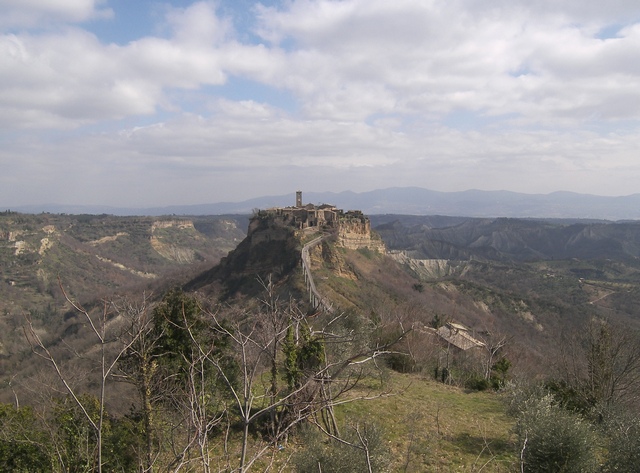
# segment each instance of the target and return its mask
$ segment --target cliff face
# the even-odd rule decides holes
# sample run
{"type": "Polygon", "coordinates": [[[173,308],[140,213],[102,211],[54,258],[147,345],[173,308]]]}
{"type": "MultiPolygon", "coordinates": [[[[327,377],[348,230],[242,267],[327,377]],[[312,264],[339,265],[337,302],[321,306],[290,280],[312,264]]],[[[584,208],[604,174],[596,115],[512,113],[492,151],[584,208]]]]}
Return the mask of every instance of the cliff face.
{"type": "Polygon", "coordinates": [[[408,268],[416,275],[420,278],[429,279],[435,279],[462,274],[467,265],[467,262],[442,259],[415,259],[410,257],[406,252],[400,251],[393,251],[388,253],[391,258],[408,268]]]}
{"type": "Polygon", "coordinates": [[[341,221],[338,227],[338,231],[337,240],[339,245],[348,249],[356,250],[363,248],[367,248],[384,254],[386,250],[384,243],[377,234],[371,232],[370,222],[365,216],[360,219],[352,219],[341,221]]]}
{"type": "MultiPolygon", "coordinates": [[[[377,234],[372,233],[369,219],[359,212],[347,212],[339,221],[324,225],[310,225],[306,220],[304,225],[282,209],[276,209],[271,211],[259,212],[250,221],[246,238],[215,267],[201,274],[185,285],[184,289],[189,291],[196,290],[226,299],[239,294],[252,295],[260,293],[263,289],[259,280],[266,281],[270,276],[277,283],[289,280],[299,274],[296,269],[301,267],[301,253],[302,247],[300,235],[317,232],[325,233],[330,232],[335,233],[337,246],[352,250],[365,249],[385,254],[387,248],[377,234]]],[[[311,254],[312,258],[319,258],[316,248],[311,254]]],[[[339,268],[343,266],[337,261],[333,261],[335,267],[339,268]]]]}
{"type": "Polygon", "coordinates": [[[262,290],[259,279],[265,281],[271,276],[275,282],[288,278],[301,263],[300,243],[295,233],[295,228],[284,223],[280,219],[267,216],[257,216],[250,221],[247,237],[216,266],[201,274],[185,285],[184,289],[189,291],[198,290],[208,293],[215,293],[224,299],[231,297],[238,293],[249,294],[258,293],[262,290]]]}
{"type": "MultiPolygon", "coordinates": [[[[296,207],[277,207],[258,212],[252,221],[251,225],[256,226],[262,221],[268,219],[272,222],[277,222],[281,225],[295,228],[301,230],[316,230],[335,233],[337,238],[337,244],[345,248],[354,250],[365,248],[382,253],[386,251],[385,245],[377,235],[372,235],[370,219],[358,210],[344,211],[328,204],[318,206],[311,204],[302,207],[300,193],[296,198],[296,207]]],[[[249,234],[253,230],[249,227],[249,234]]]]}

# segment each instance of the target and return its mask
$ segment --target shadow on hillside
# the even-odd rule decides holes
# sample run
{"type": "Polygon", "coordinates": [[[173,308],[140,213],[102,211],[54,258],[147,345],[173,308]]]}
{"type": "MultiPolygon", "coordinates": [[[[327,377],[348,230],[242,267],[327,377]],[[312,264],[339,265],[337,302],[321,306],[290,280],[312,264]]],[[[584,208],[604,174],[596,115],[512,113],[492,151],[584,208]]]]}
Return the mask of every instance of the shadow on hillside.
{"type": "Polygon", "coordinates": [[[514,446],[512,443],[502,438],[498,438],[475,436],[468,433],[462,433],[451,438],[452,442],[459,448],[466,453],[484,458],[488,458],[492,456],[497,457],[507,456],[513,452],[514,446]]]}

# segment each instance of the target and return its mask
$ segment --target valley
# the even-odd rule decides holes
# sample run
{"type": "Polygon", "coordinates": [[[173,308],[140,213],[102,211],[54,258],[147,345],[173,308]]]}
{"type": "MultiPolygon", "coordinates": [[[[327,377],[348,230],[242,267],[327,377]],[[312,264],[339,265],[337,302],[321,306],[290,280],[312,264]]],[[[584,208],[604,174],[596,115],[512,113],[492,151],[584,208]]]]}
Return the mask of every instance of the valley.
{"type": "MultiPolygon", "coordinates": [[[[351,435],[351,448],[363,449],[361,428],[383,430],[390,446],[379,451],[385,471],[516,471],[519,417],[507,416],[502,399],[492,390],[544,382],[588,410],[601,406],[579,392],[597,394],[580,383],[593,362],[578,362],[582,344],[618,334],[599,349],[601,360],[625,356],[624,385],[612,385],[609,397],[599,394],[601,401],[636,411],[636,374],[640,364],[628,348],[635,347],[640,327],[640,224],[354,214],[359,224],[343,227],[255,212],[253,216],[130,217],[6,213],[0,216],[0,258],[2,258],[0,375],[6,387],[0,394],[7,406],[29,398],[38,383],[55,384],[42,361],[57,359],[66,373],[73,373],[73,389],[94,394],[100,381],[88,375],[97,368],[99,345],[87,321],[111,334],[106,346],[113,357],[120,341],[136,342],[143,332],[130,331],[145,318],[145,337],[178,337],[176,330],[188,330],[189,338],[161,343],[209,343],[191,330],[229,338],[219,349],[241,365],[244,356],[257,357],[253,366],[261,375],[245,386],[249,393],[274,392],[253,400],[266,409],[287,412],[280,400],[269,409],[267,399],[285,399],[297,392],[286,350],[308,350],[321,340],[327,365],[299,365],[293,372],[305,390],[312,389],[320,373],[335,390],[328,412],[308,398],[307,408],[324,421],[316,425],[351,435]],[[463,331],[477,349],[450,353],[456,341],[441,330],[463,331]],[[389,416],[389,409],[426,427],[416,436],[389,416]],[[289,328],[309,330],[292,345],[289,328]],[[240,334],[265,351],[247,351],[240,334]],[[160,332],[161,316],[173,321],[160,332]],[[415,417],[405,407],[423,413],[415,417]]],[[[112,395],[102,399],[114,425],[122,426],[131,408],[141,417],[164,407],[168,379],[149,378],[149,382],[160,383],[146,412],[136,394],[135,383],[106,381],[112,395]]],[[[244,406],[223,395],[233,384],[218,358],[200,358],[217,387],[216,408],[242,418],[244,406]]],[[[303,472],[304,459],[298,455],[315,445],[313,455],[325,455],[328,447],[314,432],[300,433],[290,439],[291,461],[303,472]]],[[[281,457],[264,455],[263,442],[274,433],[254,436],[250,446],[256,466],[283,465],[281,457]]],[[[233,447],[221,455],[233,464],[237,448],[247,446],[247,434],[228,423],[233,447]]],[[[184,428],[197,428],[180,418],[189,412],[173,407],[168,421],[178,433],[184,428]]],[[[165,358],[169,374],[198,353],[183,351],[182,359],[165,358]]],[[[171,453],[159,445],[138,448],[171,459],[171,453]]],[[[213,451],[222,448],[220,433],[203,440],[213,451]]],[[[128,377],[132,365],[114,365],[114,377],[128,377]]],[[[247,411],[245,419],[256,429],[262,422],[247,411]]],[[[199,465],[204,460],[185,446],[199,465]]],[[[149,352],[163,361],[165,352],[149,352]]]]}

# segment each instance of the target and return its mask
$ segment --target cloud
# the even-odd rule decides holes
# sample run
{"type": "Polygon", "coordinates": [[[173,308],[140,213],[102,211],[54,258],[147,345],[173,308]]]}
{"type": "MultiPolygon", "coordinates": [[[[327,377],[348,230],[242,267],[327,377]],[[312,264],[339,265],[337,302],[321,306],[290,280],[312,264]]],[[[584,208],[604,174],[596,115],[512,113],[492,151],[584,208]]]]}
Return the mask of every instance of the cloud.
{"type": "Polygon", "coordinates": [[[0,0],[0,9],[4,12],[0,16],[0,27],[18,27],[16,28],[47,26],[62,22],[76,23],[97,18],[110,18],[113,14],[112,10],[102,6],[107,0],[0,0]]]}
{"type": "Polygon", "coordinates": [[[611,109],[611,104],[636,103],[638,95],[637,78],[640,51],[635,28],[622,29],[618,37],[605,40],[597,38],[593,20],[587,25],[575,24],[564,11],[549,4],[538,11],[524,4],[495,2],[482,6],[474,2],[446,2],[359,0],[344,2],[304,0],[292,3],[290,8],[261,7],[258,34],[276,46],[290,45],[282,69],[282,80],[297,93],[310,115],[337,118],[359,118],[375,113],[407,113],[446,114],[457,109],[477,110],[487,115],[515,113],[534,123],[550,121],[556,126],[572,118],[575,124],[590,119],[602,108],[601,116],[607,118],[638,118],[638,109],[631,106],[611,109]],[[369,94],[378,100],[367,100],[369,94]]]}
{"type": "Polygon", "coordinates": [[[391,112],[445,114],[457,109],[477,110],[489,115],[515,113],[534,123],[566,124],[569,117],[578,124],[599,112],[603,118],[638,118],[638,108],[626,107],[611,110],[609,104],[619,102],[636,103],[638,98],[638,49],[635,29],[622,30],[620,37],[603,41],[590,34],[591,30],[569,22],[563,15],[538,13],[532,17],[529,9],[515,8],[487,9],[476,14],[457,8],[459,3],[405,1],[392,3],[379,1],[329,2],[297,2],[297,7],[286,11],[264,10],[265,37],[281,41],[289,38],[299,45],[291,55],[287,70],[305,74],[307,78],[288,78],[289,82],[313,84],[313,89],[298,88],[305,105],[321,114],[332,110],[339,111],[344,101],[340,89],[353,98],[350,88],[363,91],[380,89],[378,103],[365,100],[358,100],[362,114],[391,112]],[[311,81],[312,74],[321,80],[311,81]]]}
{"type": "Polygon", "coordinates": [[[4,147],[0,152],[5,171],[0,179],[0,201],[11,203],[11,191],[20,188],[34,202],[55,201],[147,206],[248,199],[253,196],[293,191],[300,187],[310,190],[366,190],[400,184],[447,190],[471,188],[499,189],[503,188],[532,193],[567,189],[567,176],[573,176],[571,191],[589,192],[596,184],[601,194],[634,193],[640,176],[635,161],[640,139],[638,134],[624,135],[583,132],[524,131],[484,133],[438,128],[410,134],[388,130],[358,122],[340,122],[329,120],[295,120],[280,111],[258,103],[222,101],[216,105],[215,112],[210,118],[185,113],[168,121],[113,133],[92,134],[65,140],[34,143],[26,138],[22,143],[4,147]]]}
{"type": "MultiPolygon", "coordinates": [[[[568,21],[565,13],[550,8],[535,11],[523,5],[494,3],[483,9],[473,2],[353,0],[344,2],[300,0],[283,7],[257,7],[258,33],[267,43],[258,44],[238,42],[231,18],[221,16],[209,1],[167,10],[168,37],[144,37],[123,46],[102,44],[92,33],[77,29],[45,34],[7,34],[0,38],[0,63],[9,74],[0,84],[0,93],[9,99],[2,103],[15,126],[50,126],[58,119],[59,126],[77,126],[96,120],[151,114],[161,107],[173,108],[165,92],[172,88],[194,90],[203,86],[224,84],[232,74],[290,91],[298,101],[300,110],[309,119],[362,120],[381,114],[408,114],[435,121],[457,110],[472,110],[484,116],[511,115],[522,123],[551,126],[576,126],[593,119],[638,119],[640,47],[640,29],[637,24],[621,28],[615,38],[599,39],[592,24],[585,26],[568,21]]],[[[78,2],[76,8],[94,10],[97,5],[78,2]]]]}
{"type": "Polygon", "coordinates": [[[216,47],[228,26],[218,20],[209,4],[197,3],[185,9],[169,11],[168,18],[173,27],[170,38],[146,37],[123,46],[101,43],[94,34],[78,28],[66,28],[61,32],[6,34],[0,37],[0,91],[0,124],[6,127],[25,128],[62,128],[75,127],[102,120],[121,119],[130,116],[152,114],[165,104],[165,91],[170,88],[182,88],[193,89],[206,84],[222,84],[226,79],[220,65],[222,53],[216,47]]]}
{"type": "Polygon", "coordinates": [[[230,19],[220,17],[217,13],[214,5],[210,2],[197,2],[185,8],[171,8],[167,14],[167,22],[173,31],[173,37],[179,44],[191,44],[198,48],[204,45],[211,45],[220,44],[230,37],[234,36],[234,30],[230,19]]]}
{"type": "Polygon", "coordinates": [[[312,184],[318,190],[362,190],[393,185],[417,185],[445,191],[477,187],[542,193],[560,189],[613,194],[636,192],[639,173],[635,158],[640,140],[640,10],[635,2],[487,0],[296,0],[258,4],[241,12],[229,1],[174,2],[178,7],[166,6],[152,33],[115,43],[105,42],[89,22],[118,22],[107,1],[0,1],[9,14],[0,23],[0,161],[7,170],[0,177],[0,201],[9,199],[18,181],[30,199],[92,199],[96,203],[144,201],[146,205],[238,199],[312,184]]]}
{"type": "Polygon", "coordinates": [[[9,73],[1,73],[0,94],[0,118],[4,127],[27,128],[60,128],[73,127],[97,120],[119,118],[129,115],[153,112],[157,101],[157,89],[142,77],[122,68],[121,51],[116,47],[101,45],[91,33],[76,29],[68,29],[62,34],[24,35],[5,35],[0,38],[0,67],[9,73]]]}

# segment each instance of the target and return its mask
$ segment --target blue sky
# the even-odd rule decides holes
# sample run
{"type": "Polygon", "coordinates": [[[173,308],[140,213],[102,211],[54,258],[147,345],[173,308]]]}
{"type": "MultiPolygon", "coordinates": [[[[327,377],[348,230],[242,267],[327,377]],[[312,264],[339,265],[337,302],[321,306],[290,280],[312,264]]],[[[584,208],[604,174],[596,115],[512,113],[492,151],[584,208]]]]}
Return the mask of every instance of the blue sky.
{"type": "Polygon", "coordinates": [[[635,0],[583,1],[465,0],[270,0],[155,1],[147,0],[0,0],[0,207],[45,203],[153,206],[246,200],[253,197],[304,191],[363,191],[394,186],[417,186],[443,191],[475,189],[546,193],[562,190],[601,195],[625,195],[640,192],[640,4],[635,0]]]}

